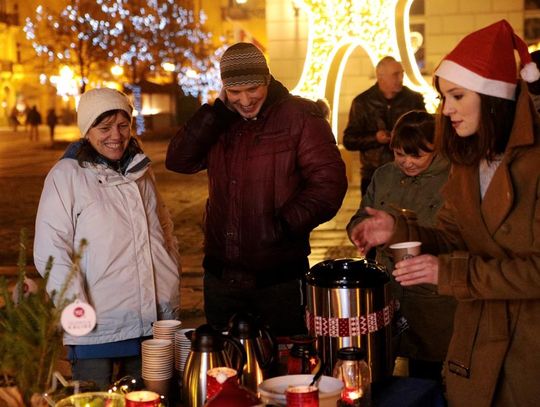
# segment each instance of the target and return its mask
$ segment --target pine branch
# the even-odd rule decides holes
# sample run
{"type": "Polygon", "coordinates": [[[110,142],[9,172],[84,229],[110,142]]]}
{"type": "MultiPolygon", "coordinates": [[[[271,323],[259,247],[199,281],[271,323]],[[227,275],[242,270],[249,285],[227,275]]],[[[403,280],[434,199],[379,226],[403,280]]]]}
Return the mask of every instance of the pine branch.
{"type": "Polygon", "coordinates": [[[46,267],[43,280],[39,282],[37,293],[24,293],[23,287],[26,274],[26,233],[23,229],[21,233],[20,255],[18,263],[19,269],[14,299],[9,291],[7,282],[5,278],[0,278],[0,299],[3,299],[4,306],[0,308],[0,377],[7,379],[11,377],[28,403],[33,393],[39,393],[47,389],[49,384],[62,348],[62,331],[60,327],[60,320],[63,309],[73,299],[65,298],[69,286],[75,275],[80,272],[80,262],[87,241],[81,241],[78,251],[73,255],[71,269],[58,293],[53,293],[50,297],[46,291],[46,285],[53,266],[53,259],[49,258],[46,267]],[[58,300],[55,307],[52,296],[58,300]]]}

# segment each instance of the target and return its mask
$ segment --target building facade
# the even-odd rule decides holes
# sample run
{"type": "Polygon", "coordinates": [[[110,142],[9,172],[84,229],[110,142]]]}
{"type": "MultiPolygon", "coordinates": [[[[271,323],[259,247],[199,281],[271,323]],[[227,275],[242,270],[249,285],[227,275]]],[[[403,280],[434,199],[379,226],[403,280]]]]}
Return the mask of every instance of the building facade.
{"type": "MultiPolygon", "coordinates": [[[[337,20],[336,10],[346,9],[351,16],[350,20],[360,27],[381,23],[374,17],[357,18],[356,13],[365,13],[367,7],[377,7],[382,4],[402,10],[407,9],[407,22],[414,35],[413,41],[417,49],[414,62],[424,84],[431,84],[431,73],[440,59],[467,33],[503,18],[507,19],[520,35],[524,35],[530,44],[540,39],[540,0],[377,0],[329,0],[322,2],[311,0],[176,0],[185,7],[204,11],[207,16],[206,29],[212,32],[216,44],[223,42],[251,41],[260,46],[269,58],[273,75],[292,90],[300,83],[309,53],[310,17],[310,6],[320,2],[330,16],[329,21],[337,20]]],[[[20,2],[13,0],[0,0],[0,80],[0,125],[6,125],[11,107],[36,104],[42,113],[51,107],[62,108],[66,102],[56,96],[54,87],[42,79],[47,66],[37,64],[34,50],[22,31],[25,19],[35,14],[35,8],[42,2],[35,0],[20,2]]],[[[368,88],[374,81],[374,51],[360,42],[349,46],[347,53],[336,54],[333,61],[325,61],[336,66],[329,81],[336,90],[322,95],[331,101],[336,135],[339,141],[346,123],[350,104],[355,95],[368,88]]],[[[49,7],[63,8],[67,2],[60,0],[52,0],[45,3],[49,7]]],[[[387,49],[400,58],[399,46],[391,40],[387,49]]],[[[324,27],[318,36],[329,36],[333,34],[333,27],[324,27]]],[[[399,12],[393,11],[397,20],[403,19],[399,12]]],[[[415,85],[409,74],[408,84],[415,85]]]]}
{"type": "Polygon", "coordinates": [[[0,0],[0,45],[0,78],[0,125],[4,125],[8,123],[8,118],[12,108],[16,103],[17,96],[16,87],[16,83],[21,80],[19,63],[20,57],[20,44],[17,37],[19,30],[19,15],[17,5],[5,0],[0,0]]]}

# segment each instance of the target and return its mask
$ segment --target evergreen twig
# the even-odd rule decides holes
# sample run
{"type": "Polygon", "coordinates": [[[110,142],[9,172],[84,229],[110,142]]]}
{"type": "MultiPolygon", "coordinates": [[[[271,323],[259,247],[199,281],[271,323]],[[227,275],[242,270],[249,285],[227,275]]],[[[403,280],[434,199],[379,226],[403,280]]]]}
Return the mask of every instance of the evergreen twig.
{"type": "Polygon", "coordinates": [[[10,292],[7,281],[4,277],[0,277],[0,375],[6,383],[13,382],[20,390],[27,403],[33,394],[45,391],[49,385],[62,349],[62,331],[60,327],[60,320],[62,311],[73,299],[65,297],[70,284],[76,274],[80,272],[80,261],[87,241],[82,240],[78,249],[73,256],[71,269],[66,279],[58,292],[47,295],[46,288],[48,279],[53,266],[53,257],[48,259],[43,279],[39,282],[37,293],[24,293],[24,285],[26,274],[26,266],[27,234],[23,228],[20,237],[20,250],[19,254],[17,282],[14,294],[10,292]]]}

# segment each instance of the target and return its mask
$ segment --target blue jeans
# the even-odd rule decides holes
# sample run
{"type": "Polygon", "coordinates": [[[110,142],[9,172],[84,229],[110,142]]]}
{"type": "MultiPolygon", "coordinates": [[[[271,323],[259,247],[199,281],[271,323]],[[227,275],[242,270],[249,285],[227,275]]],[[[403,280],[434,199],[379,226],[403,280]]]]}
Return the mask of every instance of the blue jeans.
{"type": "Polygon", "coordinates": [[[113,382],[124,376],[130,375],[137,379],[141,377],[141,356],[130,356],[132,357],[112,358],[82,359],[76,359],[71,362],[72,368],[72,376],[74,380],[85,381],[92,381],[96,383],[97,387],[101,390],[107,390],[113,382]]]}

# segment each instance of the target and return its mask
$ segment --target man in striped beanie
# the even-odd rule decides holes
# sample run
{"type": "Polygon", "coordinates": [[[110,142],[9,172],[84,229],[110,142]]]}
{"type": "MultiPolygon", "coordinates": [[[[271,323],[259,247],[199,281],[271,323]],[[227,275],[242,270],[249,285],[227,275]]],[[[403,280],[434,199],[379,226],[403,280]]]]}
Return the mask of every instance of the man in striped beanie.
{"type": "Polygon", "coordinates": [[[230,87],[249,84],[256,84],[265,85],[269,84],[270,78],[270,72],[265,58],[262,52],[254,45],[250,43],[237,43],[226,50],[221,59],[220,64],[220,68],[222,83],[225,88],[230,87]]]}
{"type": "Polygon", "coordinates": [[[246,119],[252,119],[256,117],[267,97],[268,86],[270,82],[270,72],[264,55],[254,44],[241,42],[232,46],[225,51],[220,62],[220,70],[223,87],[220,98],[231,110],[235,110],[246,119]],[[250,95],[248,96],[247,90],[249,90],[250,95]]]}
{"type": "Polygon", "coordinates": [[[207,169],[209,190],[205,220],[204,295],[206,320],[217,329],[226,329],[231,316],[240,311],[252,313],[261,317],[275,335],[284,336],[305,332],[303,293],[303,276],[309,269],[308,256],[310,252],[309,235],[315,227],[333,217],[341,205],[347,186],[345,168],[329,124],[315,102],[291,95],[285,87],[271,76],[264,54],[252,43],[238,43],[225,50],[220,65],[223,88],[215,103],[203,105],[169,143],[166,160],[167,169],[182,173],[193,173],[207,169]]]}

